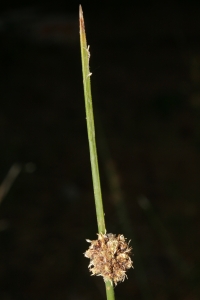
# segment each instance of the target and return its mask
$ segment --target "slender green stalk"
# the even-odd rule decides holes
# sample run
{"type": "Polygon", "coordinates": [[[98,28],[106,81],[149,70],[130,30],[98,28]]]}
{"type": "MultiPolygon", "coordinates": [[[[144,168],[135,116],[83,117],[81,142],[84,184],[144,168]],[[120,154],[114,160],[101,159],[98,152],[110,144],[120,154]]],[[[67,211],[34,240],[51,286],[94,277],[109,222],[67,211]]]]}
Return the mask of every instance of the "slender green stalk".
{"type": "MultiPolygon", "coordinates": [[[[87,45],[85,29],[83,14],[82,9],[80,4],[79,9],[80,35],[81,55],[83,79],[84,93],[86,114],[87,126],[89,145],[92,174],[94,193],[96,210],[98,229],[98,233],[106,233],[105,221],[104,216],[102,197],[101,190],[99,172],[97,154],[95,136],[95,132],[93,111],[91,89],[90,77],[91,75],[89,68],[89,61],[90,57],[89,46],[87,45]]],[[[113,286],[110,281],[105,281],[106,289],[107,300],[113,300],[115,299],[113,286]]]]}
{"type": "Polygon", "coordinates": [[[97,155],[95,136],[94,120],[93,113],[92,99],[91,90],[90,78],[91,74],[89,68],[89,60],[90,56],[89,47],[87,44],[85,30],[83,14],[81,6],[79,8],[80,34],[81,54],[82,66],[83,80],[84,92],[85,104],[86,114],[87,126],[89,145],[90,155],[92,174],[94,193],[96,210],[97,217],[98,229],[99,233],[105,233],[106,230],[105,225],[103,206],[99,174],[97,155]]]}
{"type": "Polygon", "coordinates": [[[114,288],[113,288],[112,284],[108,281],[105,283],[106,287],[106,292],[107,300],[115,300],[114,288]]]}

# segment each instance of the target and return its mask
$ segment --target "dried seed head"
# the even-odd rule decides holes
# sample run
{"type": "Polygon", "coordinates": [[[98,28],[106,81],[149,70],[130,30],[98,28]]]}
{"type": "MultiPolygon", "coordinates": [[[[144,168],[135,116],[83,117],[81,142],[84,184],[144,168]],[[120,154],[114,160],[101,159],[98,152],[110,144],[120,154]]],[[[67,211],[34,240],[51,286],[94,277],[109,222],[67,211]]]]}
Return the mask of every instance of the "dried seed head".
{"type": "Polygon", "coordinates": [[[104,281],[109,281],[117,285],[118,282],[124,281],[125,277],[127,277],[126,270],[133,267],[133,263],[130,257],[132,248],[131,248],[122,234],[117,236],[114,234],[108,233],[110,234],[98,234],[98,239],[93,241],[85,240],[91,244],[88,250],[84,253],[85,257],[90,258],[89,269],[92,273],[92,275],[103,276],[104,281]]]}

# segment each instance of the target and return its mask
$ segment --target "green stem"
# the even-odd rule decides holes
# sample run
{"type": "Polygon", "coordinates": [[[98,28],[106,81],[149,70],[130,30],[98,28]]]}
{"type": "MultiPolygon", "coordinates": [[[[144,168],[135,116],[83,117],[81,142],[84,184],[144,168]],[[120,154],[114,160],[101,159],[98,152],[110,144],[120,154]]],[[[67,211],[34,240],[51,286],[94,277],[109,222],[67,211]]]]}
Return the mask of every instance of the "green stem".
{"type": "MultiPolygon", "coordinates": [[[[100,182],[97,154],[95,137],[95,133],[94,122],[92,101],[91,88],[90,78],[91,74],[89,68],[89,59],[90,57],[89,48],[87,45],[85,30],[83,14],[81,6],[79,8],[80,34],[81,52],[83,79],[84,93],[86,113],[87,126],[89,145],[90,155],[92,174],[95,202],[98,227],[99,233],[105,233],[106,231],[104,215],[102,198],[100,182]]],[[[109,281],[105,283],[106,287],[106,294],[108,300],[113,300],[115,299],[113,287],[109,281]]]]}
{"type": "Polygon", "coordinates": [[[96,145],[93,111],[92,99],[91,90],[90,78],[91,74],[89,68],[89,61],[90,55],[89,48],[87,45],[85,30],[83,14],[81,6],[79,8],[80,34],[81,54],[82,66],[83,80],[84,92],[85,104],[86,114],[87,126],[89,145],[90,155],[92,174],[94,193],[96,210],[97,217],[98,229],[99,233],[106,233],[103,206],[102,199],[100,182],[98,164],[96,145]]]}
{"type": "MultiPolygon", "coordinates": [[[[89,145],[92,174],[94,192],[96,212],[97,217],[98,231],[100,233],[106,233],[103,205],[102,198],[100,182],[98,163],[96,146],[94,121],[92,101],[91,88],[90,78],[91,74],[89,68],[89,61],[90,55],[89,48],[87,45],[84,21],[82,9],[80,4],[79,9],[80,35],[81,55],[83,79],[84,93],[86,114],[87,126],[89,145]]],[[[107,300],[115,300],[113,285],[109,282],[105,282],[106,290],[107,300]]]]}
{"type": "Polygon", "coordinates": [[[106,295],[108,300],[115,300],[114,288],[113,287],[111,283],[109,282],[111,281],[107,281],[106,283],[105,281],[106,289],[106,295]]]}

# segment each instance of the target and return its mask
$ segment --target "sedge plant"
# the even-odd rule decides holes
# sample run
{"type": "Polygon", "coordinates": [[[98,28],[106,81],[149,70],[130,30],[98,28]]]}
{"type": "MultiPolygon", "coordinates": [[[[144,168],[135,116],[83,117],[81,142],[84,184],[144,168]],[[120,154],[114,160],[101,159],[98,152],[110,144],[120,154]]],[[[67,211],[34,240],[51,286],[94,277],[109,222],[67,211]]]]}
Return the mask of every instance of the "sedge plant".
{"type": "Polygon", "coordinates": [[[87,239],[86,241],[90,243],[89,249],[85,252],[85,256],[90,259],[89,269],[92,275],[102,276],[105,283],[107,300],[115,300],[114,290],[114,286],[126,278],[126,270],[132,267],[132,261],[130,257],[131,252],[131,248],[122,234],[115,235],[111,233],[107,233],[105,223],[103,205],[100,181],[95,135],[95,131],[93,109],[92,101],[91,84],[90,78],[92,74],[89,67],[90,54],[90,50],[87,44],[84,20],[81,5],[79,7],[80,42],[82,67],[83,82],[85,105],[88,137],[92,176],[96,211],[98,230],[98,240],[91,240],[87,239]]]}

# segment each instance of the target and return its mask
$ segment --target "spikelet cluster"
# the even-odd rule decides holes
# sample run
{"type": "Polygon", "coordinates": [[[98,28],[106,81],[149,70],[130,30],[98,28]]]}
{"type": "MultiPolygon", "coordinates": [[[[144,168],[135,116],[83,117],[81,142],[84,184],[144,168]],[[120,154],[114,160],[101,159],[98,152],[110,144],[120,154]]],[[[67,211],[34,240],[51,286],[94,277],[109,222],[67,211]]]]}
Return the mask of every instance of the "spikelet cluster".
{"type": "Polygon", "coordinates": [[[92,274],[92,275],[103,276],[104,281],[110,281],[112,284],[117,285],[117,283],[123,281],[127,277],[126,273],[127,269],[133,268],[133,263],[130,257],[132,248],[129,245],[123,235],[117,235],[111,233],[107,234],[98,234],[98,239],[93,241],[89,240],[85,240],[91,244],[89,249],[84,253],[85,257],[89,258],[90,262],[88,267],[92,274]]]}

